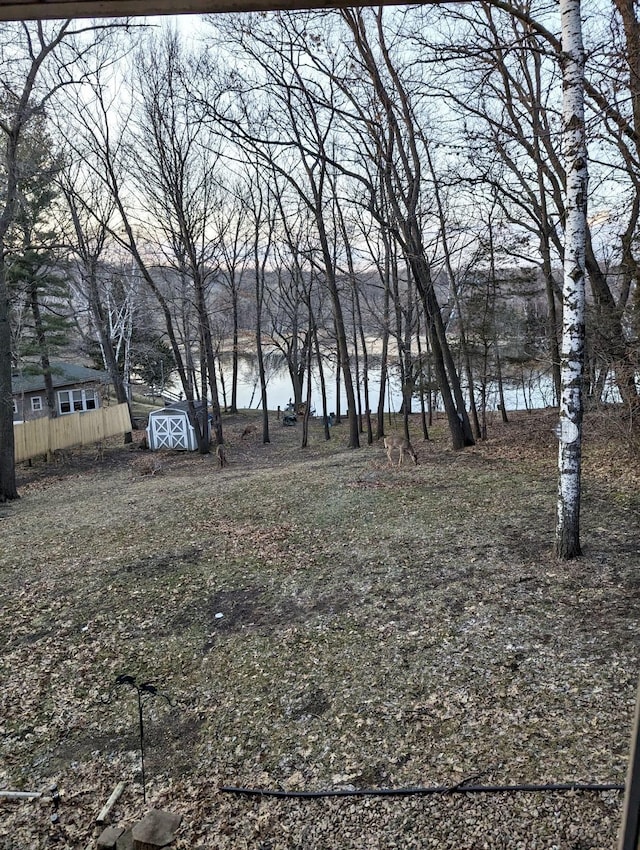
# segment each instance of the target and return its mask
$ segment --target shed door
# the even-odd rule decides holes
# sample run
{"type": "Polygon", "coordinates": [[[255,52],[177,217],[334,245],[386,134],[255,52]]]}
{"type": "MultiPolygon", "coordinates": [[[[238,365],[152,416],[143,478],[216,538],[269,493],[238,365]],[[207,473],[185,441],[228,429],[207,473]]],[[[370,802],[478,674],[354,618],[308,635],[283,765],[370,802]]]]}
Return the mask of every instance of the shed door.
{"type": "Polygon", "coordinates": [[[149,425],[150,433],[150,447],[155,450],[164,448],[173,449],[191,450],[189,439],[189,433],[190,427],[187,417],[182,415],[159,415],[150,417],[149,425]]]}

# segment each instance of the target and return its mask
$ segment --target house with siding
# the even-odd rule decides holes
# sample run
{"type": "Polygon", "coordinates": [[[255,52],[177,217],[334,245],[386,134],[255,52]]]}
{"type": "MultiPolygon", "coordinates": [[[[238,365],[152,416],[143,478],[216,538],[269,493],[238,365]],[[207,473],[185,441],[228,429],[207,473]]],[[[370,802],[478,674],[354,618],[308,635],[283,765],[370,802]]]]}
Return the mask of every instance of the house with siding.
{"type": "MultiPolygon", "coordinates": [[[[102,400],[110,380],[106,372],[68,363],[52,362],[51,367],[55,401],[56,414],[60,415],[97,409],[102,405],[102,400]]],[[[14,422],[31,420],[49,415],[47,404],[44,376],[40,374],[35,374],[29,369],[13,371],[12,377],[13,415],[14,422]]]]}

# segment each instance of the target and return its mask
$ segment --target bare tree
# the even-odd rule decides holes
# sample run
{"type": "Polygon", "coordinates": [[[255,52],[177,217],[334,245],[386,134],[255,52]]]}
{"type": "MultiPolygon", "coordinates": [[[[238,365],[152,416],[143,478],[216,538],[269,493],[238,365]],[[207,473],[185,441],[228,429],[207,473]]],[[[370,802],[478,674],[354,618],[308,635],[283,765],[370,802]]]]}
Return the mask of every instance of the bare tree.
{"type": "MultiPolygon", "coordinates": [[[[213,210],[219,204],[215,174],[216,153],[214,139],[189,98],[189,85],[195,78],[202,79],[201,69],[194,56],[186,56],[176,32],[166,32],[158,41],[149,40],[139,49],[136,59],[137,74],[136,85],[139,107],[135,112],[129,149],[129,172],[137,187],[138,197],[153,218],[153,225],[165,244],[165,260],[179,274],[186,274],[192,285],[201,346],[202,384],[209,386],[216,444],[223,442],[221,413],[217,386],[216,363],[209,313],[209,294],[211,283],[217,274],[218,242],[214,230],[213,210]]],[[[201,440],[200,452],[208,452],[208,440],[201,440]]]]}
{"type": "Polygon", "coordinates": [[[15,475],[11,373],[11,343],[9,309],[5,264],[5,239],[14,219],[20,184],[20,145],[25,129],[36,115],[46,110],[62,88],[79,82],[80,60],[109,34],[110,27],[66,20],[49,23],[37,22],[33,23],[3,24],[0,30],[0,66],[2,70],[5,108],[0,118],[5,176],[5,192],[0,214],[0,502],[18,498],[15,475]]]}
{"type": "MultiPolygon", "coordinates": [[[[360,236],[366,245],[371,264],[380,282],[376,292],[382,291],[382,300],[366,296],[370,314],[377,316],[379,332],[381,336],[380,369],[380,381],[376,420],[376,440],[384,436],[384,406],[388,386],[389,344],[391,336],[391,311],[392,301],[395,308],[396,320],[396,340],[398,349],[400,334],[397,329],[397,321],[399,304],[397,299],[399,274],[398,265],[398,248],[387,229],[377,227],[366,211],[356,208],[359,214],[357,218],[360,236]]],[[[381,195],[380,205],[384,208],[384,183],[379,188],[381,195]]],[[[376,293],[375,286],[372,293],[376,293]]],[[[368,294],[373,290],[369,289],[368,294]]]]}
{"type": "MultiPolygon", "coordinates": [[[[105,272],[106,253],[110,243],[108,223],[112,216],[114,208],[113,203],[104,193],[100,182],[83,172],[82,168],[68,169],[59,181],[66,201],[70,222],[69,242],[76,260],[76,287],[86,300],[103,359],[113,385],[117,403],[130,405],[130,398],[118,360],[118,353],[115,347],[111,327],[109,307],[104,296],[101,280],[105,272]]],[[[124,435],[126,444],[132,442],[132,435],[130,431],[124,435]]]]}
{"type": "Polygon", "coordinates": [[[359,426],[341,293],[336,268],[334,245],[335,234],[331,232],[325,213],[331,187],[328,172],[327,144],[332,132],[336,112],[319,113],[313,87],[304,77],[297,61],[298,47],[292,45],[287,28],[282,25],[275,31],[271,23],[261,31],[258,17],[251,17],[239,28],[234,26],[224,29],[225,42],[232,41],[260,73],[260,79],[254,82],[232,70],[228,83],[234,91],[234,101],[227,99],[218,104],[202,103],[213,118],[234,135],[236,143],[244,148],[244,155],[253,159],[257,158],[288,183],[308,209],[313,218],[322,259],[324,279],[331,301],[341,368],[349,415],[349,447],[359,447],[359,426]],[[261,95],[253,98],[253,86],[261,95]]]}
{"type": "Polygon", "coordinates": [[[311,277],[306,267],[309,254],[310,232],[313,226],[305,206],[291,199],[286,187],[276,174],[273,179],[273,192],[277,215],[278,240],[274,247],[275,280],[268,297],[267,310],[270,318],[271,334],[275,345],[283,356],[290,376],[293,392],[293,403],[297,409],[303,402],[303,392],[309,352],[312,342],[308,319],[309,290],[311,277]]]}
{"type": "Polygon", "coordinates": [[[229,296],[232,321],[232,373],[230,413],[237,413],[240,320],[239,303],[243,282],[250,262],[252,234],[245,219],[244,212],[246,202],[240,182],[236,181],[226,185],[225,200],[214,213],[216,227],[220,240],[220,251],[218,280],[226,290],[229,296]]]}
{"type": "MultiPolygon", "coordinates": [[[[114,74],[113,69],[98,65],[88,69],[82,97],[68,100],[59,121],[69,150],[83,163],[83,167],[100,181],[113,204],[113,211],[105,218],[105,210],[85,203],[86,212],[105,227],[114,243],[127,251],[138,269],[140,278],[160,307],[168,339],[192,420],[197,433],[200,452],[208,453],[209,445],[205,423],[197,416],[192,375],[188,368],[191,352],[181,345],[179,325],[153,260],[161,253],[158,249],[158,224],[167,216],[160,216],[160,222],[151,220],[133,193],[126,166],[130,164],[131,147],[127,147],[125,129],[132,122],[132,99],[123,100],[114,93],[125,83],[114,74]]],[[[168,243],[175,256],[184,256],[185,247],[181,241],[180,222],[176,229],[169,226],[167,233],[176,235],[176,241],[168,243]]],[[[156,188],[162,190],[162,171],[150,187],[151,196],[156,188]]],[[[184,261],[179,271],[185,271],[184,261]]]]}
{"type": "MultiPolygon", "coordinates": [[[[361,10],[345,10],[342,15],[350,29],[362,64],[363,73],[367,76],[378,104],[380,117],[367,121],[367,129],[373,138],[382,178],[385,182],[388,202],[392,208],[393,217],[391,221],[380,220],[381,225],[389,228],[404,252],[424,308],[438,382],[444,403],[454,447],[459,449],[474,442],[457,371],[449,346],[425,248],[421,223],[421,208],[424,201],[423,192],[422,163],[413,105],[387,44],[383,19],[383,9],[373,13],[373,34],[369,32],[365,13],[361,10]],[[372,38],[380,54],[374,50],[372,38]]],[[[376,194],[371,194],[371,212],[380,218],[382,212],[375,208],[376,194]]]]}
{"type": "Polygon", "coordinates": [[[253,234],[252,242],[255,289],[256,317],[256,344],[263,424],[263,443],[270,443],[267,392],[267,383],[263,342],[262,321],[266,287],[266,272],[274,242],[275,216],[275,205],[268,181],[263,179],[265,175],[257,168],[247,172],[246,214],[251,217],[253,234]]]}
{"type": "MultiPolygon", "coordinates": [[[[445,62],[445,79],[452,79],[441,91],[464,114],[472,161],[471,179],[488,181],[516,231],[511,254],[517,261],[530,263],[537,252],[545,284],[548,307],[547,336],[556,393],[559,397],[560,378],[557,307],[561,298],[560,275],[554,272],[564,258],[564,210],[565,163],[556,141],[561,125],[560,85],[562,46],[560,40],[534,20],[535,11],[516,13],[507,4],[491,3],[464,13],[465,26],[459,42],[439,51],[445,62]]],[[[587,128],[592,141],[590,202],[593,212],[586,234],[585,263],[593,306],[590,312],[591,349],[597,359],[598,381],[590,387],[590,396],[596,401],[608,375],[613,377],[631,413],[639,400],[634,378],[635,335],[631,332],[633,303],[628,300],[638,274],[634,240],[640,209],[638,177],[639,153],[633,90],[638,86],[632,69],[634,29],[623,26],[624,10],[617,14],[613,5],[610,20],[596,18],[590,23],[589,65],[585,79],[587,128]]]]}
{"type": "Polygon", "coordinates": [[[44,381],[46,402],[49,417],[57,416],[53,383],[51,358],[56,350],[68,343],[68,289],[65,275],[61,267],[61,252],[56,177],[61,167],[61,159],[48,131],[46,117],[38,114],[30,123],[22,137],[20,148],[20,188],[14,223],[5,239],[5,273],[8,277],[12,318],[18,332],[14,334],[12,354],[18,369],[25,365],[29,368],[33,357],[37,357],[44,381]],[[19,315],[21,319],[16,324],[15,317],[19,315]]]}

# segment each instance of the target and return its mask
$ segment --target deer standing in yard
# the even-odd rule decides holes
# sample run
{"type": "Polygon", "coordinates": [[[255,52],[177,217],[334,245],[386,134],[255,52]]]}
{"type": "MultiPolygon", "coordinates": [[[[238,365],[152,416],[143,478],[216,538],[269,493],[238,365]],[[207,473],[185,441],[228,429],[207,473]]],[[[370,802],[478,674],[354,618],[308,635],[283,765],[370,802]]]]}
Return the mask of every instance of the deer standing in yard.
{"type": "Polygon", "coordinates": [[[223,444],[218,444],[216,448],[216,455],[221,469],[229,464],[228,463],[226,456],[225,450],[223,444]]]}
{"type": "Polygon", "coordinates": [[[257,426],[254,424],[248,424],[244,429],[241,435],[241,439],[244,439],[249,436],[257,432],[257,426]]]}
{"type": "Polygon", "coordinates": [[[384,437],[384,444],[390,465],[393,463],[393,458],[392,453],[395,448],[399,451],[399,456],[398,467],[402,464],[404,460],[405,453],[409,454],[413,460],[414,464],[418,465],[418,458],[409,440],[400,435],[390,435],[384,437]]]}

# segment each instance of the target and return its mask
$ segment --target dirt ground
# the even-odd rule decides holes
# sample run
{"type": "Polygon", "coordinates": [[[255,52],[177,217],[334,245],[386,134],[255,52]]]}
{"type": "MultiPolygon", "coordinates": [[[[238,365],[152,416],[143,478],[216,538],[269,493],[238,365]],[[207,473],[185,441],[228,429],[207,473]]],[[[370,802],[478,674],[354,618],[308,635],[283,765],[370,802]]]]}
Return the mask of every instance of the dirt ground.
{"type": "Polygon", "coordinates": [[[300,449],[300,427],[286,428],[272,415],[268,445],[257,432],[242,439],[243,428],[256,414],[224,418],[229,466],[220,470],[215,457],[147,451],[113,442],[19,468],[20,501],[0,507],[2,606],[0,613],[0,788],[44,792],[41,800],[0,801],[0,849],[93,848],[96,815],[119,780],[128,782],[110,820],[128,827],[154,805],[184,815],[175,848],[521,848],[613,849],[621,815],[621,791],[348,796],[369,789],[558,783],[624,783],[638,673],[640,621],[639,454],[623,423],[613,413],[591,414],[585,426],[582,558],[562,564],[553,557],[556,478],[555,414],[550,409],[490,422],[488,442],[455,454],[439,421],[425,443],[412,422],[419,464],[392,469],[380,444],[346,449],[346,426],[335,427],[328,443],[315,421],[308,449],[300,449]],[[346,796],[308,799],[239,795],[224,788],[342,792],[346,796]],[[143,688],[146,802],[143,798],[136,684],[143,688]],[[48,789],[55,783],[61,796],[56,811],[48,789]]]}

